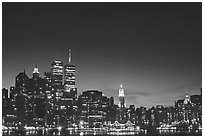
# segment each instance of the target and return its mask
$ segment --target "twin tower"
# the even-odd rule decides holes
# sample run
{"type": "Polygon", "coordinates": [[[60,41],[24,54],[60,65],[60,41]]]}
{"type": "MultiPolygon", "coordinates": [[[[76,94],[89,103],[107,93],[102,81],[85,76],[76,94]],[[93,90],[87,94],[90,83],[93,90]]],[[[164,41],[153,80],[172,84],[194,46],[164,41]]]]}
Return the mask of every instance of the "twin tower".
{"type": "Polygon", "coordinates": [[[60,89],[63,85],[64,86],[64,90],[69,93],[70,89],[75,88],[75,66],[76,65],[72,64],[71,59],[71,50],[69,50],[68,57],[68,64],[66,64],[63,68],[63,62],[58,60],[54,61],[51,65],[52,66],[51,70],[53,77],[54,82],[53,82],[55,86],[56,87],[60,89]]]}
{"type": "MultiPolygon", "coordinates": [[[[63,62],[58,60],[54,61],[52,64],[51,72],[52,72],[55,88],[56,87],[60,89],[63,85],[64,87],[65,92],[70,92],[71,89],[75,89],[75,70],[75,66],[71,61],[71,50],[69,50],[68,57],[68,64],[66,64],[63,68],[63,62]]],[[[119,91],[119,107],[123,107],[122,108],[126,106],[125,103],[125,99],[124,90],[121,84],[119,91]]]]}

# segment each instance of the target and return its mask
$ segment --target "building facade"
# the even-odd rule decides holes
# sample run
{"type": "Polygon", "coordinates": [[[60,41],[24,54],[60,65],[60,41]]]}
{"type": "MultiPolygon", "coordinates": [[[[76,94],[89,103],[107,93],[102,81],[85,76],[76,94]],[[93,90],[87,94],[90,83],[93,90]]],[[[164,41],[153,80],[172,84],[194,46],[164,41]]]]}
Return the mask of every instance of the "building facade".
{"type": "Polygon", "coordinates": [[[58,60],[54,61],[51,65],[51,70],[53,77],[54,82],[53,83],[55,89],[57,90],[61,90],[63,86],[63,62],[58,60]]]}
{"type": "Polygon", "coordinates": [[[106,124],[106,120],[108,109],[109,99],[105,96],[103,96],[102,92],[95,90],[90,90],[82,93],[83,94],[79,96],[78,101],[78,111],[79,111],[78,115],[78,119],[76,119],[80,122],[76,122],[81,126],[79,127],[91,128],[95,127],[97,128],[101,127],[106,124]]]}

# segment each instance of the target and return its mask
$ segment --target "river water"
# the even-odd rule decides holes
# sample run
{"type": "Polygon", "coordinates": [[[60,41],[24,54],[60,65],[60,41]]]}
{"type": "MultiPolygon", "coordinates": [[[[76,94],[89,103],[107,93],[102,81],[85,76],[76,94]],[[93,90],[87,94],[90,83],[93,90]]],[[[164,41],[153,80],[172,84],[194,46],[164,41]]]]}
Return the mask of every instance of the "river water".
{"type": "Polygon", "coordinates": [[[160,130],[148,132],[147,130],[141,131],[113,131],[95,130],[69,130],[65,129],[60,130],[60,131],[56,129],[45,130],[20,130],[14,129],[16,130],[3,130],[2,133],[3,136],[78,136],[82,135],[103,136],[119,136],[117,135],[126,136],[156,136],[154,135],[161,136],[202,136],[202,131],[193,131],[195,132],[189,131],[184,131],[168,130],[160,130]]]}

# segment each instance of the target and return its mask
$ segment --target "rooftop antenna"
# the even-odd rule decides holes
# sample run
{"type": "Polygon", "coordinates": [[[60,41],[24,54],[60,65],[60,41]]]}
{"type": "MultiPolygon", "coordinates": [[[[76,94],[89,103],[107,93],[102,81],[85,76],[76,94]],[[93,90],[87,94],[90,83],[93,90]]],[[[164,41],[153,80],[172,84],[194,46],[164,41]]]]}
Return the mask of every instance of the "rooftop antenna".
{"type": "Polygon", "coordinates": [[[71,49],[69,49],[69,53],[68,62],[71,63],[71,49]]]}

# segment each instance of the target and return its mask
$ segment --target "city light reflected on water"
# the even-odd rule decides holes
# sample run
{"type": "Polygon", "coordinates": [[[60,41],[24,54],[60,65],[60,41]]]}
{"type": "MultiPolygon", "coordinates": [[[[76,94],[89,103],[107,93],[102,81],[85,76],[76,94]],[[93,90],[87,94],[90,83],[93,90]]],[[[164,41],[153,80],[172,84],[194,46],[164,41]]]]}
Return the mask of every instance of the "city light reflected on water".
{"type": "MultiPolygon", "coordinates": [[[[34,68],[32,79],[28,77],[25,72],[20,72],[16,77],[15,87],[11,87],[10,91],[4,87],[2,90],[2,111],[3,115],[2,120],[2,125],[3,135],[7,135],[14,136],[23,135],[56,136],[78,135],[82,136],[87,135],[91,135],[95,136],[100,135],[116,136],[120,135],[124,136],[129,135],[200,135],[202,128],[202,88],[200,95],[189,95],[188,93],[181,99],[176,100],[174,106],[166,107],[159,104],[148,109],[147,107],[132,105],[127,106],[126,91],[121,84],[118,90],[118,103],[115,104],[113,97],[107,97],[101,90],[89,90],[83,91],[81,95],[77,95],[77,89],[75,86],[75,65],[71,64],[70,63],[64,66],[62,61],[55,60],[51,65],[51,72],[46,72],[44,78],[40,76],[37,65],[34,68]],[[63,81],[63,75],[65,76],[63,81]]],[[[69,58],[71,61],[71,49],[69,52],[69,58]]]]}
{"type": "Polygon", "coordinates": [[[71,136],[69,135],[76,136],[99,136],[136,136],[155,135],[202,135],[202,130],[198,130],[194,131],[190,130],[185,131],[181,131],[174,129],[158,129],[153,131],[145,130],[136,131],[134,130],[129,131],[121,130],[109,130],[95,129],[97,130],[91,129],[68,129],[60,128],[62,129],[57,128],[55,129],[33,129],[28,130],[22,129],[24,130],[16,129],[11,129],[3,130],[2,133],[3,136],[71,136]]]}

